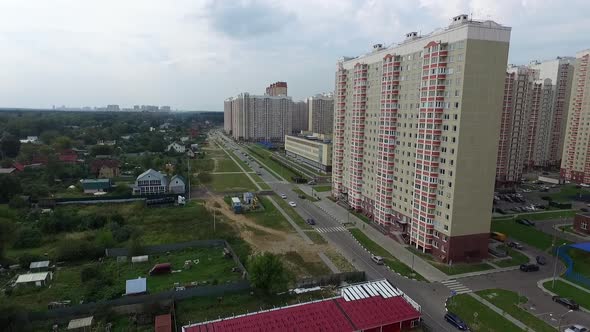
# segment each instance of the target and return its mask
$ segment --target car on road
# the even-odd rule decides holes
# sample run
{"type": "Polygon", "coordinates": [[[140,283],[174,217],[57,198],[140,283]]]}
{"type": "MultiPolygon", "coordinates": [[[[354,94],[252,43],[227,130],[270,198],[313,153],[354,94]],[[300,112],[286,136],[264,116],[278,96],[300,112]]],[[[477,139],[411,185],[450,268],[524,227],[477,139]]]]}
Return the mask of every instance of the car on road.
{"type": "Polygon", "coordinates": [[[535,226],[535,223],[527,219],[516,219],[516,223],[517,223],[527,226],[535,226]]]}
{"type": "Polygon", "coordinates": [[[295,202],[291,201],[288,203],[291,207],[296,207],[297,205],[295,202]]]}
{"type": "Polygon", "coordinates": [[[281,193],[280,196],[282,199],[287,199],[287,195],[283,193],[281,193]]]}
{"type": "Polygon", "coordinates": [[[307,224],[310,225],[315,225],[316,223],[314,219],[312,218],[308,218],[306,221],[307,224]]]}
{"type": "Polygon", "coordinates": [[[543,256],[536,256],[536,260],[537,264],[542,265],[546,265],[547,263],[546,258],[543,256]]]}
{"type": "Polygon", "coordinates": [[[384,261],[382,257],[381,256],[373,255],[372,253],[371,258],[377,265],[383,265],[384,263],[384,261]]]}
{"type": "Polygon", "coordinates": [[[532,272],[539,271],[539,266],[536,264],[524,264],[520,265],[520,270],[524,272],[532,272]]]}
{"type": "Polygon", "coordinates": [[[457,315],[453,313],[449,312],[447,312],[444,317],[444,319],[456,328],[463,331],[468,331],[469,329],[466,323],[457,315]]]}
{"type": "Polygon", "coordinates": [[[572,325],[565,329],[564,332],[589,332],[590,330],[587,328],[581,325],[575,324],[576,325],[572,325]]]}
{"type": "Polygon", "coordinates": [[[579,305],[573,300],[569,298],[557,296],[553,296],[552,299],[553,301],[562,305],[563,305],[571,310],[577,310],[579,309],[579,305]]]}
{"type": "Polygon", "coordinates": [[[524,246],[517,242],[513,241],[512,241],[508,243],[508,246],[515,249],[522,250],[524,249],[524,246]]]}

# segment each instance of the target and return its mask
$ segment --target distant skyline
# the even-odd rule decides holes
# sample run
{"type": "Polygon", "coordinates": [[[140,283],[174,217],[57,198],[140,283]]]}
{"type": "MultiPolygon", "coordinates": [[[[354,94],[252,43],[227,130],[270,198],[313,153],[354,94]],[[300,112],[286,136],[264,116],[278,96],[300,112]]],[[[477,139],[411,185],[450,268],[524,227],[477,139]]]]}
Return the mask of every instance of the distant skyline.
{"type": "Polygon", "coordinates": [[[543,60],[563,56],[574,56],[576,52],[590,47],[587,29],[590,24],[590,1],[510,0],[372,0],[222,1],[103,0],[99,1],[53,0],[3,0],[0,4],[0,74],[0,107],[47,108],[64,105],[71,107],[118,105],[129,108],[136,104],[170,105],[173,109],[223,111],[223,99],[244,92],[262,94],[268,84],[277,81],[287,81],[290,94],[295,100],[333,90],[335,65],[340,56],[355,56],[369,51],[374,43],[389,44],[402,41],[406,32],[418,31],[424,34],[448,25],[451,17],[462,13],[471,14],[474,19],[490,19],[512,28],[509,63],[525,64],[532,60],[543,60]]]}

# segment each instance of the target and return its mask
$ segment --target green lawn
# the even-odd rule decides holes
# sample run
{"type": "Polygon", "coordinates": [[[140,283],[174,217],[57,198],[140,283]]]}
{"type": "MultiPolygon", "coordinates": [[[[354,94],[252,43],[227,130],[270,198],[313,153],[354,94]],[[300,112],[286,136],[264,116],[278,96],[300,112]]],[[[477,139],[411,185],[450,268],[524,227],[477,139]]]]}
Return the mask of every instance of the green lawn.
{"type": "Polygon", "coordinates": [[[314,190],[318,192],[324,192],[331,191],[331,185],[316,185],[318,186],[314,186],[314,190]]]}
{"type": "Polygon", "coordinates": [[[297,194],[297,195],[301,195],[305,196],[305,198],[313,202],[318,201],[320,200],[316,198],[307,194],[300,189],[299,188],[295,188],[291,190],[297,194]]]}
{"type": "Polygon", "coordinates": [[[319,233],[314,230],[309,230],[305,231],[306,235],[316,244],[326,244],[327,242],[319,233]]]}
{"type": "Polygon", "coordinates": [[[237,164],[235,162],[228,158],[224,159],[218,159],[217,163],[217,167],[215,168],[214,172],[240,172],[241,170],[237,164]]]}
{"type": "MultiPolygon", "coordinates": [[[[283,166],[278,162],[269,158],[272,156],[272,152],[267,150],[260,147],[255,144],[250,144],[252,145],[248,145],[248,152],[254,158],[261,161],[265,167],[269,168],[289,182],[293,182],[292,177],[297,176],[297,175],[287,168],[283,166]]],[[[273,172],[270,173],[274,176],[273,172]]]]}
{"type": "Polygon", "coordinates": [[[342,255],[335,251],[330,250],[326,252],[325,253],[341,272],[352,272],[357,271],[355,267],[344,257],[342,255]]]}
{"type": "Polygon", "coordinates": [[[319,255],[317,261],[305,261],[302,256],[297,253],[298,252],[290,251],[286,253],[281,255],[280,255],[287,266],[287,268],[297,279],[307,277],[315,277],[320,276],[327,275],[332,273],[330,269],[326,266],[324,262],[320,260],[319,255]]]}
{"type": "Polygon", "coordinates": [[[536,221],[540,221],[553,219],[566,218],[572,218],[579,211],[573,210],[552,210],[548,211],[538,212],[518,213],[504,216],[494,217],[492,221],[499,220],[505,221],[512,220],[521,219],[523,218],[536,221]]]}
{"type": "Polygon", "coordinates": [[[567,184],[569,185],[564,185],[560,187],[560,191],[557,193],[547,193],[547,195],[543,195],[550,197],[555,201],[560,202],[569,203],[581,194],[586,195],[590,194],[590,190],[582,188],[577,189],[575,184],[567,184]]]}
{"type": "Polygon", "coordinates": [[[271,188],[261,177],[254,173],[250,173],[250,175],[254,180],[262,189],[263,190],[270,190],[271,188]]]}
{"type": "Polygon", "coordinates": [[[500,267],[503,267],[518,266],[529,262],[529,258],[525,255],[517,250],[515,250],[511,248],[507,248],[508,254],[511,257],[508,259],[504,259],[494,262],[494,264],[500,267]]]}
{"type": "Polygon", "coordinates": [[[283,231],[291,232],[295,231],[294,230],[291,225],[284,217],[281,213],[271,202],[267,197],[262,196],[258,196],[261,202],[264,207],[264,211],[256,212],[252,212],[245,215],[254,220],[258,224],[267,227],[283,231]]]}
{"type": "Polygon", "coordinates": [[[449,302],[447,307],[449,311],[456,314],[469,325],[471,331],[486,332],[520,331],[520,329],[509,321],[486,306],[474,298],[467,294],[461,294],[453,297],[449,302]]]}
{"type": "Polygon", "coordinates": [[[574,271],[583,275],[590,278],[590,253],[586,252],[577,249],[569,248],[568,253],[574,261],[574,271]]]}
{"type": "Polygon", "coordinates": [[[523,309],[517,305],[525,303],[529,300],[523,296],[519,297],[517,293],[511,291],[500,289],[489,289],[476,292],[479,295],[529,327],[536,332],[554,332],[555,328],[538,318],[534,315],[523,309]]]}
{"type": "Polygon", "coordinates": [[[432,256],[425,254],[418,250],[410,246],[405,249],[424,259],[430,264],[438,269],[448,275],[454,275],[473,272],[483,271],[493,269],[493,267],[486,263],[471,263],[473,264],[458,263],[450,265],[434,261],[432,256]]]}
{"type": "MultiPolygon", "coordinates": [[[[553,236],[536,229],[536,228],[519,224],[512,220],[492,220],[491,226],[491,230],[503,233],[512,238],[537,248],[544,251],[548,250],[553,245],[553,236]]],[[[558,238],[556,238],[557,243],[569,242],[568,241],[558,238]]]]}
{"type": "Polygon", "coordinates": [[[544,283],[543,286],[548,290],[561,296],[570,298],[577,302],[581,306],[585,308],[590,310],[590,292],[585,292],[576,287],[570,285],[562,281],[558,280],[555,281],[555,288],[552,287],[553,280],[544,283]]]}
{"type": "Polygon", "coordinates": [[[305,220],[304,218],[303,218],[287,203],[288,199],[285,199],[287,200],[281,198],[277,195],[273,195],[274,200],[278,203],[281,208],[291,217],[299,227],[305,230],[306,229],[312,229],[312,226],[308,225],[305,220]]]}
{"type": "Polygon", "coordinates": [[[253,191],[257,191],[254,185],[250,180],[245,174],[211,174],[212,180],[210,186],[213,191],[218,192],[232,192],[253,191]]]}
{"type": "Polygon", "coordinates": [[[396,272],[404,276],[413,278],[419,280],[426,281],[421,275],[414,271],[408,266],[398,260],[385,249],[365,235],[361,230],[356,228],[349,229],[349,230],[355,239],[365,248],[373,254],[379,256],[383,257],[386,265],[396,272]]]}

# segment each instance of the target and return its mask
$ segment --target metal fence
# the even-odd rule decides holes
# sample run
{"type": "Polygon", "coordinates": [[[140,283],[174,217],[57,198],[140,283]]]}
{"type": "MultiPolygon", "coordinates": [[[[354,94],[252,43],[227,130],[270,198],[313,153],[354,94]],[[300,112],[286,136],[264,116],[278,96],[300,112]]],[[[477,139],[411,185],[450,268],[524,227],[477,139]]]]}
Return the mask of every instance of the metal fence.
{"type": "Polygon", "coordinates": [[[314,277],[306,278],[297,281],[297,287],[302,288],[306,288],[318,286],[334,285],[337,286],[344,282],[351,283],[355,283],[367,280],[364,271],[357,271],[355,272],[346,272],[327,275],[318,277],[314,277]]]}
{"type": "Polygon", "coordinates": [[[562,259],[566,264],[567,268],[565,274],[566,279],[574,281],[584,285],[585,286],[590,288],[590,279],[582,274],[575,272],[573,268],[574,264],[573,259],[569,255],[567,251],[568,248],[572,248],[569,246],[565,246],[563,247],[557,247],[557,256],[562,259]]]}

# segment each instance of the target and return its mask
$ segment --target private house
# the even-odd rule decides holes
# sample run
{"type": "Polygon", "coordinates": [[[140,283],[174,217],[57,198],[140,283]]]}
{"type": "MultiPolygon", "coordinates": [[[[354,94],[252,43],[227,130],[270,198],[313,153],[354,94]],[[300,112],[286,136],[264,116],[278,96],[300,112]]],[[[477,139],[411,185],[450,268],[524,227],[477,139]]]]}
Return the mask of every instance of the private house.
{"type": "Polygon", "coordinates": [[[133,194],[136,195],[162,194],[168,192],[168,186],[169,182],[165,175],[159,172],[152,169],[149,169],[137,177],[135,184],[133,187],[133,194]]]}
{"type": "Polygon", "coordinates": [[[59,153],[58,158],[59,161],[65,163],[73,164],[78,162],[78,155],[74,150],[68,149],[59,153]]]}
{"type": "Polygon", "coordinates": [[[99,192],[105,192],[111,189],[112,188],[112,184],[110,179],[83,179],[81,180],[80,181],[81,185],[85,194],[93,194],[99,192]]]}
{"type": "Polygon", "coordinates": [[[120,175],[120,162],[116,160],[110,159],[96,159],[91,162],[90,169],[91,167],[91,173],[95,175],[98,178],[112,178],[116,177],[120,175]]]}
{"type": "Polygon", "coordinates": [[[180,143],[176,142],[174,142],[167,146],[166,152],[167,151],[173,151],[177,153],[184,153],[186,150],[185,146],[180,143]]]}
{"type": "Polygon", "coordinates": [[[186,150],[186,155],[190,158],[195,158],[197,156],[198,152],[196,149],[190,148],[186,150]]]}
{"type": "Polygon", "coordinates": [[[38,137],[36,136],[28,136],[24,139],[21,139],[19,140],[21,144],[32,143],[30,144],[35,144],[39,143],[38,137]]]}
{"type": "Polygon", "coordinates": [[[181,176],[177,175],[174,175],[171,179],[169,185],[169,192],[176,194],[185,194],[186,190],[186,183],[185,179],[181,176]]]}

